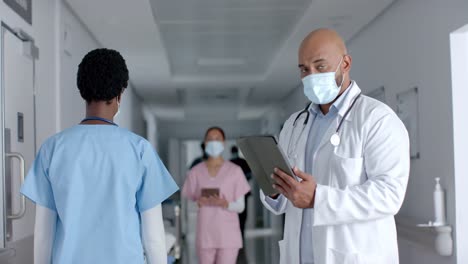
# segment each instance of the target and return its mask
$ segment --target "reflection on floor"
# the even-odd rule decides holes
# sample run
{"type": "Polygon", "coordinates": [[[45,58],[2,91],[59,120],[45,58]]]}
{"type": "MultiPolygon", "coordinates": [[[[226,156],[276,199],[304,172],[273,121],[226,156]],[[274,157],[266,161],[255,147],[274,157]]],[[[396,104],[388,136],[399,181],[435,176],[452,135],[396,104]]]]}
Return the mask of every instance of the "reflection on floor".
{"type": "MultiPolygon", "coordinates": [[[[262,264],[266,263],[277,264],[279,263],[279,248],[277,242],[281,239],[281,235],[276,234],[270,230],[246,230],[246,236],[245,247],[240,252],[237,264],[262,264]]],[[[197,264],[198,262],[196,256],[194,241],[195,242],[194,237],[187,237],[183,251],[181,263],[186,264],[197,264]]]]}
{"type": "Polygon", "coordinates": [[[253,236],[247,237],[245,242],[245,246],[238,259],[238,264],[262,264],[266,263],[277,264],[279,263],[279,251],[278,242],[282,237],[279,235],[272,234],[265,236],[253,236]]]}

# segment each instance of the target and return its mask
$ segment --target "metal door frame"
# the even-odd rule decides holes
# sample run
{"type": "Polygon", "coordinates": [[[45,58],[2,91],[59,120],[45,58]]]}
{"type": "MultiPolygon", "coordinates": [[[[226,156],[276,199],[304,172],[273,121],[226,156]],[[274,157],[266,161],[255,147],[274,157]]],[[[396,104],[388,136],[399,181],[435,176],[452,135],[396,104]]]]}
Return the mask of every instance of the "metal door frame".
{"type": "Polygon", "coordinates": [[[4,109],[5,111],[4,90],[4,78],[3,74],[4,62],[4,50],[3,52],[4,35],[6,28],[4,25],[3,21],[1,21],[0,34],[0,166],[1,170],[0,173],[0,195],[1,199],[0,206],[0,249],[5,248],[6,242],[5,222],[6,218],[5,189],[5,151],[5,141],[4,136],[5,122],[4,109]]]}
{"type": "MultiPolygon", "coordinates": [[[[38,49],[34,45],[34,39],[26,33],[20,29],[16,30],[12,28],[0,19],[0,177],[0,197],[2,197],[2,202],[0,202],[0,249],[6,248],[6,216],[7,216],[5,200],[5,136],[4,132],[5,126],[5,88],[4,67],[4,36],[7,31],[11,33],[22,41],[31,41],[37,53],[33,55],[33,107],[33,116],[34,122],[33,127],[35,132],[36,130],[36,96],[35,73],[35,62],[38,57],[38,49]]],[[[34,153],[36,153],[36,132],[34,133],[34,153]]]]}

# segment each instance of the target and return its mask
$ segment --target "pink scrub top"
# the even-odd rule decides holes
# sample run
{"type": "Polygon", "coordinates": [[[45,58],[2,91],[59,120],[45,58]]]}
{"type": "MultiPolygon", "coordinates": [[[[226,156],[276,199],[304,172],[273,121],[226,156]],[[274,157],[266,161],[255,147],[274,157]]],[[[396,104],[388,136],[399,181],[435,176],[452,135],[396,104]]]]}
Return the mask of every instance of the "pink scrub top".
{"type": "MultiPolygon", "coordinates": [[[[197,201],[200,197],[202,188],[219,188],[220,192],[220,196],[225,198],[229,202],[233,202],[244,196],[250,191],[250,187],[241,168],[230,161],[225,161],[214,178],[210,176],[207,165],[203,162],[194,167],[190,170],[183,186],[182,195],[193,201],[197,201]]],[[[198,208],[197,227],[196,237],[197,247],[201,249],[224,248],[242,248],[242,241],[238,213],[219,207],[209,206],[198,208]]]]}

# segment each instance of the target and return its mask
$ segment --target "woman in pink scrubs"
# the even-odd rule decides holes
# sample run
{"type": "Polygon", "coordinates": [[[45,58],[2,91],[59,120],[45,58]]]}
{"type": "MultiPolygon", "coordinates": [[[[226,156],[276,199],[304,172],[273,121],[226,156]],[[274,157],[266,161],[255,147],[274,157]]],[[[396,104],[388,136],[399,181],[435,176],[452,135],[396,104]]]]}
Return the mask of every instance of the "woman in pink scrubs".
{"type": "Polygon", "coordinates": [[[189,172],[183,187],[182,195],[191,200],[197,203],[199,207],[198,214],[196,238],[196,244],[199,261],[199,264],[235,264],[239,250],[243,245],[242,241],[238,214],[244,210],[244,196],[251,190],[240,167],[229,161],[225,161],[221,155],[224,149],[225,133],[221,128],[215,127],[208,129],[205,135],[206,154],[210,157],[205,161],[192,168],[189,172]]]}

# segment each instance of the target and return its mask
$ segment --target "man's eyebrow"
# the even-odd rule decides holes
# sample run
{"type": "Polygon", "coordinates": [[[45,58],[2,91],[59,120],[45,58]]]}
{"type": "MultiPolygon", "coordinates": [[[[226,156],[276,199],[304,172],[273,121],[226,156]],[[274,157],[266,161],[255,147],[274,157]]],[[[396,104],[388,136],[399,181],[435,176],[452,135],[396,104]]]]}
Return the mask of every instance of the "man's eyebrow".
{"type": "MultiPolygon", "coordinates": [[[[316,64],[317,63],[327,61],[323,58],[318,58],[320,59],[316,59],[316,60],[312,62],[312,64],[316,64]]],[[[301,68],[306,66],[303,64],[299,64],[298,67],[301,68]]]]}
{"type": "Polygon", "coordinates": [[[325,61],[325,59],[321,58],[319,59],[318,59],[312,62],[315,64],[316,63],[325,61]]]}

